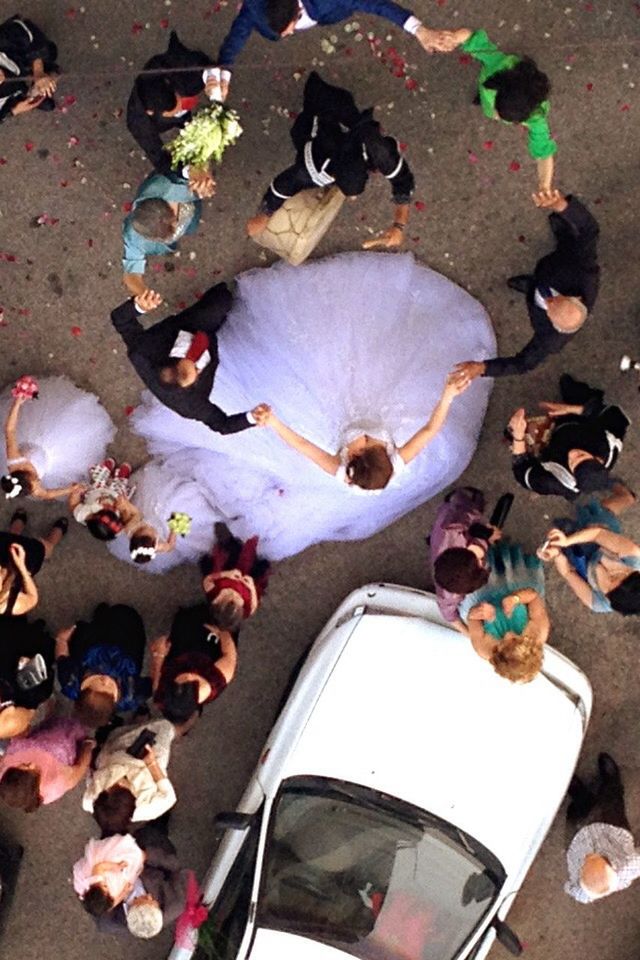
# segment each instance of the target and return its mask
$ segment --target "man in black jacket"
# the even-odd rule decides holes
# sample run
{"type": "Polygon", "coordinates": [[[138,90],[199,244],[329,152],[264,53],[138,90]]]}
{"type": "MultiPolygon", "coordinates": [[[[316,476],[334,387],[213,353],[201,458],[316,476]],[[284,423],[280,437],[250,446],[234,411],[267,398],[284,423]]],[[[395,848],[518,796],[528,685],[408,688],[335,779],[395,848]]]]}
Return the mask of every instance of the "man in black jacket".
{"type": "Polygon", "coordinates": [[[533,196],[537,207],[551,210],[550,225],[556,239],[556,249],[538,262],[532,275],[521,275],[508,279],[509,287],[526,295],[530,321],[534,331],[533,337],[515,356],[500,357],[484,361],[469,361],[456,365],[455,372],[462,383],[480,376],[499,377],[525,373],[539,366],[549,355],[560,352],[583,326],[597,299],[599,280],[599,268],[597,258],[598,223],[585,206],[573,196],[564,197],[557,191],[543,191],[533,196]]]}
{"type": "Polygon", "coordinates": [[[223,434],[236,433],[256,424],[254,413],[261,408],[246,412],[228,415],[209,400],[218,363],[218,355],[216,333],[222,325],[232,304],[232,296],[225,283],[220,283],[209,289],[200,300],[177,315],[169,317],[146,330],[140,322],[139,315],[154,309],[162,303],[161,297],[152,290],[128,300],[113,311],[111,318],[115,328],[124,340],[130,360],[143,382],[162,403],[183,417],[201,421],[214,431],[223,434]]]}
{"type": "MultiPolygon", "coordinates": [[[[189,49],[181,43],[175,31],[172,31],[166,52],[153,57],[145,63],[142,73],[137,77],[127,104],[126,121],[130,133],[144,151],[156,172],[170,177],[174,175],[169,154],[164,148],[162,134],[174,129],[182,129],[192,118],[192,113],[201,94],[216,82],[208,79],[211,66],[211,58],[201,51],[189,49]]],[[[210,196],[213,191],[214,181],[208,169],[193,168],[187,171],[192,191],[201,197],[210,196]]]]}

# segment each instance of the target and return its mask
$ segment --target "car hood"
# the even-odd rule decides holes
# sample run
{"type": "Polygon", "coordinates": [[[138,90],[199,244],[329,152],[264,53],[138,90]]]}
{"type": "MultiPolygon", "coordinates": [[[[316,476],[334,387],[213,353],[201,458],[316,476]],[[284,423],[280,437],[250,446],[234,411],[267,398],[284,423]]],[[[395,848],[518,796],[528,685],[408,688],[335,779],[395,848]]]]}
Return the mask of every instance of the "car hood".
{"type": "Polygon", "coordinates": [[[582,743],[583,718],[570,696],[572,675],[587,683],[576,667],[550,649],[545,655],[545,666],[557,657],[564,667],[562,686],[541,675],[524,686],[500,678],[488,663],[475,654],[468,639],[445,626],[418,617],[377,614],[362,614],[283,767],[282,778],[300,775],[324,776],[361,784],[402,799],[444,819],[472,835],[499,858],[508,874],[519,871],[546,831],[565,792],[582,743]]]}
{"type": "Polygon", "coordinates": [[[351,955],[321,942],[284,932],[258,927],[255,932],[253,943],[248,960],[307,960],[347,960],[351,955]]]}

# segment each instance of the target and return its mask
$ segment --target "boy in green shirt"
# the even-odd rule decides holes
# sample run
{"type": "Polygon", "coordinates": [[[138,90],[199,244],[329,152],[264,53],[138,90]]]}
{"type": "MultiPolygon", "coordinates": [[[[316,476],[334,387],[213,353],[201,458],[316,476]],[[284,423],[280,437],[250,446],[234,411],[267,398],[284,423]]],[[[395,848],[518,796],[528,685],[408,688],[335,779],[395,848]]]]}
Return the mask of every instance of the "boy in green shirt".
{"type": "Polygon", "coordinates": [[[555,156],[558,144],[551,137],[548,124],[550,83],[547,76],[539,70],[531,59],[501,52],[483,30],[460,29],[451,33],[461,50],[480,62],[481,68],[478,79],[479,102],[485,116],[502,120],[509,123],[518,123],[527,128],[529,154],[537,162],[538,176],[538,191],[548,191],[552,188],[555,156]]]}

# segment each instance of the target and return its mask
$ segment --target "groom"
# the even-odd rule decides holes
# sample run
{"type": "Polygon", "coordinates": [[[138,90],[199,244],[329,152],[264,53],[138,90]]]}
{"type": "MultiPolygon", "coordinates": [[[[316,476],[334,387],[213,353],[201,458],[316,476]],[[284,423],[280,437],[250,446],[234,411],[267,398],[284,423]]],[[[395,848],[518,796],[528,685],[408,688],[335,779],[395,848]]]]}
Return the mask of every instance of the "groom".
{"type": "Polygon", "coordinates": [[[215,432],[222,434],[237,433],[256,424],[261,405],[247,412],[228,415],[209,400],[219,360],[216,333],[225,321],[232,304],[232,296],[225,283],[219,283],[205,292],[201,299],[175,316],[171,316],[145,330],[138,316],[159,307],[163,301],[159,294],[148,290],[120,305],[111,314],[112,323],[125,342],[129,358],[139,376],[159,401],[186,419],[199,420],[215,432]]]}
{"type": "Polygon", "coordinates": [[[428,29],[415,15],[391,0],[305,0],[304,4],[299,0],[244,0],[220,49],[218,57],[223,97],[228,93],[231,67],[255,29],[268,40],[275,41],[316,25],[330,25],[352,17],[359,13],[380,16],[413,35],[426,52],[449,52],[454,48],[450,32],[428,29]]]}

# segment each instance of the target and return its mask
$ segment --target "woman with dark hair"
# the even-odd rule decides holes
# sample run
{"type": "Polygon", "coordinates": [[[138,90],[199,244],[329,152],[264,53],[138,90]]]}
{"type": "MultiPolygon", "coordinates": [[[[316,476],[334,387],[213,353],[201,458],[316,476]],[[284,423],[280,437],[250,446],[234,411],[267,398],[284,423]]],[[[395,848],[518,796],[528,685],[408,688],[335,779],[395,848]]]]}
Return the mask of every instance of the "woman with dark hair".
{"type": "Polygon", "coordinates": [[[545,411],[548,422],[547,430],[541,430],[541,424],[527,419],[524,408],[517,409],[509,422],[508,431],[511,441],[513,475],[519,484],[527,489],[538,494],[563,496],[566,500],[574,500],[581,494],[609,488],[613,483],[611,472],[621,452],[630,420],[619,406],[605,403],[603,391],[576,380],[568,374],[563,374],[560,379],[561,403],[543,401],[538,405],[545,411]]]}
{"type": "Polygon", "coordinates": [[[73,886],[86,911],[95,917],[102,916],[112,910],[129,896],[142,872],[145,862],[145,854],[132,835],[115,835],[101,840],[92,839],[87,842],[82,858],[75,863],[73,869],[73,886]]]}
{"type": "Polygon", "coordinates": [[[42,618],[31,622],[27,616],[10,616],[6,614],[0,617],[0,727],[0,741],[26,734],[31,725],[46,718],[51,712],[55,670],[54,640],[42,618]]]}
{"type": "Polygon", "coordinates": [[[220,696],[234,677],[237,665],[237,647],[231,632],[214,624],[209,604],[200,604],[189,607],[181,607],[175,614],[169,635],[157,638],[151,645],[151,675],[155,702],[166,719],[181,727],[193,720],[205,705],[220,696]]]}
{"type": "Polygon", "coordinates": [[[34,578],[41,568],[45,560],[50,558],[55,548],[66,534],[68,527],[68,520],[64,516],[55,521],[46,537],[36,538],[24,535],[27,519],[27,513],[20,509],[15,511],[11,519],[9,530],[0,532],[0,623],[4,615],[9,617],[26,614],[37,605],[39,596],[34,578]]]}
{"type": "Polygon", "coordinates": [[[79,482],[92,462],[103,456],[115,433],[114,424],[96,396],[78,388],[65,377],[45,377],[38,384],[31,377],[22,377],[11,387],[7,387],[0,396],[0,415],[5,425],[5,450],[0,455],[0,486],[7,500],[27,495],[40,500],[51,500],[76,494],[83,488],[79,482]],[[23,387],[28,381],[31,387],[28,391],[23,387]]]}
{"type": "Polygon", "coordinates": [[[536,161],[538,174],[538,191],[548,191],[552,189],[554,169],[554,157],[557,151],[557,144],[550,134],[548,119],[550,109],[549,96],[551,87],[549,79],[530,58],[504,53],[490,40],[484,30],[459,29],[450,32],[450,36],[464,53],[479,61],[481,65],[478,81],[478,101],[485,116],[491,119],[496,118],[508,123],[517,123],[527,129],[529,154],[536,161]]]}
{"type": "Polygon", "coordinates": [[[481,657],[489,661],[498,675],[513,682],[527,683],[534,679],[542,667],[544,646],[550,633],[550,623],[544,600],[544,573],[541,561],[536,556],[525,553],[519,545],[503,540],[491,547],[489,557],[490,575],[486,584],[464,598],[459,606],[459,616],[466,629],[475,652],[481,657]]]}
{"type": "Polygon", "coordinates": [[[9,805],[33,813],[39,806],[53,803],[78,784],[88,771],[95,740],[87,736],[87,729],[75,720],[64,718],[53,718],[42,723],[27,736],[11,740],[4,755],[0,761],[0,799],[9,805]]]}
{"type": "Polygon", "coordinates": [[[440,398],[430,418],[418,431],[399,447],[389,435],[379,429],[371,434],[364,431],[362,423],[349,426],[343,432],[341,447],[337,453],[331,454],[305,438],[286,425],[269,408],[257,418],[259,425],[271,427],[283,441],[340,481],[358,492],[378,493],[431,443],[444,426],[453,400],[467,389],[468,384],[458,385],[451,374],[447,379],[440,398]]]}
{"type": "Polygon", "coordinates": [[[88,470],[90,483],[73,490],[68,499],[69,508],[78,522],[86,526],[93,537],[104,542],[112,540],[123,531],[125,523],[122,516],[133,509],[130,500],[135,488],[130,481],[132,469],[130,464],[125,462],[118,465],[114,458],[108,458],[88,470]]]}
{"type": "Polygon", "coordinates": [[[136,724],[116,729],[107,737],[95,760],[95,768],[88,777],[82,801],[83,809],[93,814],[97,802],[100,822],[122,829],[131,821],[136,822],[155,820],[174,806],[177,799],[175,791],[167,773],[172,743],[176,734],[173,724],[163,719],[136,724]],[[128,751],[143,731],[150,731],[154,736],[153,746],[147,746],[143,756],[134,756],[128,751]],[[111,792],[115,787],[122,789],[115,794],[111,792]],[[126,791],[131,798],[123,796],[126,791]]]}
{"type": "Polygon", "coordinates": [[[0,24],[0,123],[9,116],[17,116],[35,109],[52,112],[55,108],[53,96],[56,89],[59,68],[56,62],[58,52],[55,44],[47,38],[41,29],[29,19],[16,15],[0,24]]]}
{"type": "Polygon", "coordinates": [[[598,613],[617,612],[625,616],[640,614],[640,546],[622,534],[619,516],[636,502],[636,496],[621,483],[615,483],[611,495],[601,502],[594,500],[577,508],[575,520],[564,518],[556,521],[556,526],[548,532],[545,546],[538,552],[542,559],[554,561],[555,567],[580,601],[592,611],[598,613]]]}
{"type": "Polygon", "coordinates": [[[291,136],[296,152],[295,163],[275,177],[264,195],[259,213],[248,221],[247,230],[250,236],[256,237],[268,226],[271,216],[287,201],[301,192],[334,185],[346,196],[353,199],[363,193],[371,174],[378,172],[390,182],[394,207],[393,223],[386,231],[362,244],[365,249],[376,247],[395,248],[402,246],[414,187],[414,177],[394,138],[382,134],[379,123],[373,119],[373,109],[359,110],[350,91],[326,83],[315,71],[309,75],[304,92],[304,105],[291,130],[291,136]]]}
{"type": "Polygon", "coordinates": [[[90,622],[80,621],[70,628],[59,631],[55,645],[57,674],[62,694],[76,702],[76,714],[88,728],[100,728],[108,723],[114,712],[136,710],[144,705],[151,693],[150,681],[142,675],[146,636],[144,624],[138,612],[128,605],[100,603],[97,607],[90,622]]]}
{"type": "MultiPolygon", "coordinates": [[[[192,111],[197,107],[201,94],[214,88],[215,81],[209,79],[207,68],[211,67],[211,58],[201,51],[189,49],[181,43],[176,32],[172,30],[166,52],[153,57],[145,63],[142,73],[137,77],[127,105],[126,119],[128,130],[144,151],[157,173],[171,177],[173,173],[169,153],[165,151],[161,135],[167,131],[184,127],[192,118],[192,111]]],[[[199,169],[192,166],[187,173],[191,189],[198,195],[203,182],[215,186],[209,169],[199,169]]]]}

